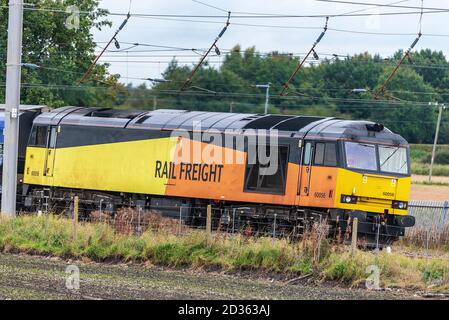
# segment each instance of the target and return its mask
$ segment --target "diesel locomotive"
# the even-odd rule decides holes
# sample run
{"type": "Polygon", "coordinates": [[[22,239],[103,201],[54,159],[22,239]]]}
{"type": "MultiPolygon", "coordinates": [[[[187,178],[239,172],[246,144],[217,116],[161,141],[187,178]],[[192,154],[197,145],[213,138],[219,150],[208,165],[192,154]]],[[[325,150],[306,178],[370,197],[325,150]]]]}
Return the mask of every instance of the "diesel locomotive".
{"type": "Polygon", "coordinates": [[[300,233],[315,220],[327,221],[331,230],[345,231],[352,218],[359,218],[358,234],[369,242],[391,243],[404,234],[405,228],[414,226],[415,219],[407,213],[411,179],[409,146],[406,140],[380,124],[367,121],[354,121],[325,117],[202,112],[176,110],[133,111],[104,108],[64,107],[40,114],[34,120],[27,147],[23,172],[22,207],[36,211],[44,202],[50,209],[69,205],[76,194],[83,209],[113,212],[119,207],[138,206],[144,209],[157,209],[167,215],[181,216],[188,225],[201,223],[205,207],[210,204],[214,207],[215,227],[251,228],[252,232],[263,231],[275,218],[291,234],[300,233]],[[266,174],[270,166],[260,155],[259,149],[264,149],[275,164],[273,172],[266,174]]]}

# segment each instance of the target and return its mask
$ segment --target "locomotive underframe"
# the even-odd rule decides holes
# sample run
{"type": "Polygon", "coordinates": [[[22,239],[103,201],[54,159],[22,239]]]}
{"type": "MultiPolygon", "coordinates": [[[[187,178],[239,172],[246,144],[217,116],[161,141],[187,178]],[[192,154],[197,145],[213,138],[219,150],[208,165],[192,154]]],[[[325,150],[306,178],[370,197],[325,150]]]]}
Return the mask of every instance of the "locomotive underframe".
{"type": "Polygon", "coordinates": [[[358,218],[358,237],[368,245],[389,245],[405,234],[405,229],[395,215],[381,215],[374,213],[336,209],[268,205],[249,203],[240,203],[189,198],[181,198],[95,191],[60,188],[49,188],[24,185],[19,208],[24,211],[43,211],[71,216],[73,212],[74,197],[79,196],[79,216],[84,219],[89,219],[89,214],[95,210],[112,216],[121,208],[134,208],[142,210],[155,210],[163,216],[181,220],[185,225],[193,227],[205,227],[207,206],[212,204],[212,229],[235,233],[244,233],[248,235],[299,238],[307,231],[311,231],[316,223],[327,226],[326,230],[319,230],[327,237],[332,237],[345,242],[350,240],[352,222],[354,218],[358,218]]]}

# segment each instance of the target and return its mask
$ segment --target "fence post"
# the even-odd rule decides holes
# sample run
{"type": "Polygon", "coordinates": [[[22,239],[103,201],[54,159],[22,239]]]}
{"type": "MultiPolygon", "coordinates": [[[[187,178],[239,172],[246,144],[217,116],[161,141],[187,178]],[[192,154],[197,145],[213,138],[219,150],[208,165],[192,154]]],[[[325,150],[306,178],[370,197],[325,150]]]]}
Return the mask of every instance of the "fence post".
{"type": "Polygon", "coordinates": [[[142,206],[139,205],[138,208],[138,220],[137,225],[138,223],[137,229],[138,235],[141,236],[142,232],[141,220],[142,206]]]}
{"type": "Polygon", "coordinates": [[[76,241],[77,236],[78,218],[79,199],[79,198],[80,197],[76,196],[74,198],[74,204],[73,221],[73,240],[76,241]]]}
{"type": "Polygon", "coordinates": [[[380,229],[380,225],[381,227],[380,221],[377,221],[377,226],[376,241],[376,253],[379,253],[379,245],[380,229]]]}
{"type": "Polygon", "coordinates": [[[182,226],[182,211],[183,207],[181,206],[180,205],[179,212],[179,219],[178,232],[178,236],[182,235],[181,234],[182,226]]]}
{"type": "Polygon", "coordinates": [[[443,205],[441,217],[442,222],[441,220],[441,224],[443,228],[446,222],[447,215],[449,208],[449,201],[445,201],[443,205]]]}
{"type": "Polygon", "coordinates": [[[351,255],[354,255],[356,251],[357,247],[358,229],[358,218],[354,218],[353,221],[352,233],[351,250],[351,255]]]}
{"type": "Polygon", "coordinates": [[[105,199],[100,199],[99,205],[99,209],[100,223],[102,222],[102,204],[104,200],[105,199]]]}
{"type": "Polygon", "coordinates": [[[428,227],[426,231],[426,248],[425,252],[426,260],[425,271],[425,275],[426,293],[428,289],[428,281],[430,277],[428,269],[429,270],[428,266],[429,262],[429,250],[430,232],[430,227],[428,227]]]}
{"type": "Polygon", "coordinates": [[[209,241],[211,236],[212,230],[212,206],[210,205],[208,205],[207,208],[206,226],[206,231],[208,239],[209,241]]]}
{"type": "Polygon", "coordinates": [[[235,218],[236,208],[233,208],[232,224],[232,234],[236,233],[235,232],[235,218]]]}
{"type": "Polygon", "coordinates": [[[275,212],[274,216],[273,225],[273,238],[276,238],[276,225],[277,219],[277,215],[275,212]]]}
{"type": "Polygon", "coordinates": [[[49,211],[49,196],[44,189],[43,193],[44,191],[44,200],[45,200],[44,204],[45,210],[45,214],[48,215],[49,211]]]}

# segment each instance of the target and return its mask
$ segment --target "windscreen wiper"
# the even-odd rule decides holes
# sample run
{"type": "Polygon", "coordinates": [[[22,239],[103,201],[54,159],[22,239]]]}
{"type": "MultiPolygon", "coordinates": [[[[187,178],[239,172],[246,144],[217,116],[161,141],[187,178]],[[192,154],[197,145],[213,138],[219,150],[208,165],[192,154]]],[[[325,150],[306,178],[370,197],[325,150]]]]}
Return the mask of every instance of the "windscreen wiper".
{"type": "Polygon", "coordinates": [[[380,165],[381,167],[395,154],[400,148],[401,147],[397,147],[395,151],[380,165]]]}

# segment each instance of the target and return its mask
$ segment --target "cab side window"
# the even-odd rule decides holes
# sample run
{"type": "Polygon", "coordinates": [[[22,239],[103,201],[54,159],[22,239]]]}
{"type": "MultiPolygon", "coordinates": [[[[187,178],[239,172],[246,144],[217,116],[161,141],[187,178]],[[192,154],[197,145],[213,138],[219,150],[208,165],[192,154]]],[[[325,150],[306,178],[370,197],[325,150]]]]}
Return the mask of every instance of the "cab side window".
{"type": "Polygon", "coordinates": [[[34,126],[31,133],[29,143],[30,146],[41,147],[47,147],[48,133],[48,126],[34,126]]]}
{"type": "Polygon", "coordinates": [[[51,126],[50,137],[49,144],[49,148],[55,148],[56,146],[57,132],[57,128],[53,126],[52,128],[51,126]]]}
{"type": "Polygon", "coordinates": [[[288,146],[279,146],[277,154],[277,165],[273,174],[265,174],[266,170],[272,165],[271,163],[263,165],[260,162],[258,158],[258,150],[256,154],[248,156],[248,162],[245,174],[245,191],[250,191],[262,193],[281,194],[285,194],[286,180],[287,176],[288,158],[289,149],[288,146]]]}
{"type": "Polygon", "coordinates": [[[337,166],[337,159],[336,144],[334,143],[326,143],[325,154],[324,161],[324,165],[327,166],[337,166]]]}
{"type": "Polygon", "coordinates": [[[309,142],[307,142],[304,149],[304,159],[303,164],[306,165],[310,165],[312,152],[312,144],[309,142]]]}
{"type": "Polygon", "coordinates": [[[315,153],[314,162],[315,165],[332,166],[336,166],[337,164],[336,144],[334,143],[316,143],[316,149],[315,153]]]}
{"type": "Polygon", "coordinates": [[[321,143],[317,143],[316,146],[316,148],[314,162],[315,165],[322,165],[324,164],[325,150],[325,145],[327,144],[321,143]]]}

